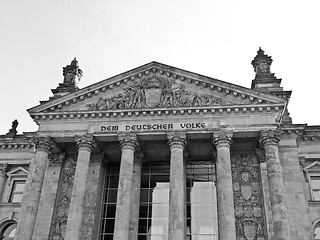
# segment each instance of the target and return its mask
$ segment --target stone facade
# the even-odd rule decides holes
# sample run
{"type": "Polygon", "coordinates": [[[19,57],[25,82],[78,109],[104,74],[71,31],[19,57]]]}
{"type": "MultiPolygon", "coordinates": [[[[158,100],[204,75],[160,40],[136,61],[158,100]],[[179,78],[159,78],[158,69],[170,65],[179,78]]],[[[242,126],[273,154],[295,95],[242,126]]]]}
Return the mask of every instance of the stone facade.
{"type": "Polygon", "coordinates": [[[17,133],[18,121],[14,121],[8,133],[0,136],[0,238],[20,240],[71,240],[75,239],[100,240],[115,239],[120,240],[153,239],[186,240],[190,239],[251,240],[299,240],[320,239],[320,126],[309,126],[305,124],[293,124],[287,107],[291,92],[282,90],[281,82],[270,69],[273,59],[260,49],[252,62],[256,74],[250,89],[155,62],[150,63],[81,89],[76,86],[82,74],[76,59],[64,68],[63,74],[64,80],[53,92],[54,96],[29,110],[30,115],[39,126],[38,132],[17,133]]]}

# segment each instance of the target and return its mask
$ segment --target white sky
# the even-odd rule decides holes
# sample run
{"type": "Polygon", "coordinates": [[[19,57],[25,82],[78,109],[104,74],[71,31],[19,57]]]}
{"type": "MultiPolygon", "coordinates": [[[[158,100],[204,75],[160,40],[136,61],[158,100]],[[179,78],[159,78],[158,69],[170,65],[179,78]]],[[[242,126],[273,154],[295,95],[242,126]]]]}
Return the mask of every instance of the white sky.
{"type": "Polygon", "coordinates": [[[246,87],[250,88],[254,73],[251,62],[260,46],[274,60],[271,69],[282,82],[283,89],[293,91],[289,106],[289,110],[294,123],[307,123],[311,125],[320,125],[319,97],[320,15],[320,0],[293,1],[287,0],[251,1],[241,0],[186,0],[182,1],[174,0],[94,0],[50,0],[0,0],[0,134],[5,134],[11,127],[11,122],[15,119],[19,120],[18,132],[37,131],[37,126],[25,110],[38,105],[40,100],[46,100],[52,95],[51,90],[55,88],[63,81],[62,70],[76,56],[84,75],[80,83],[81,88],[152,61],[156,61],[246,87]]]}

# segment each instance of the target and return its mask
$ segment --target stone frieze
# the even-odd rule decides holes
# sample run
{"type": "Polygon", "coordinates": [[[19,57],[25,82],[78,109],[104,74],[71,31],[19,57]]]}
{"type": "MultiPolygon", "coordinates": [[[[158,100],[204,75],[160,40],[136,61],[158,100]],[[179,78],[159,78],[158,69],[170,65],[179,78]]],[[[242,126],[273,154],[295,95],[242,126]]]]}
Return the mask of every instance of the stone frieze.
{"type": "Polygon", "coordinates": [[[179,84],[173,79],[161,76],[154,75],[142,80],[137,80],[130,86],[123,89],[123,92],[115,96],[107,98],[101,98],[95,103],[90,103],[85,106],[90,110],[102,110],[125,109],[157,108],[174,107],[198,107],[220,105],[222,100],[209,94],[199,94],[195,92],[187,91],[183,85],[179,84]]]}

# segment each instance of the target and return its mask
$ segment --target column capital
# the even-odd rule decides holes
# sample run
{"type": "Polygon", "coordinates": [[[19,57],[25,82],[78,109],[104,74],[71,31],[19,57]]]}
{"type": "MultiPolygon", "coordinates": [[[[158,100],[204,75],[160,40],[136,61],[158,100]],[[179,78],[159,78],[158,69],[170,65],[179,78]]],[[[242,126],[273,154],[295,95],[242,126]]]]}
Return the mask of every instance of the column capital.
{"type": "Polygon", "coordinates": [[[52,153],[53,150],[58,148],[56,144],[51,137],[47,136],[40,136],[36,137],[35,137],[31,140],[32,142],[35,146],[36,151],[44,151],[48,153],[52,153]]]}
{"type": "Polygon", "coordinates": [[[187,143],[186,133],[184,132],[169,132],[171,133],[167,133],[168,144],[169,144],[170,149],[176,147],[184,149],[187,143]]]}
{"type": "Polygon", "coordinates": [[[76,135],[75,140],[77,144],[78,150],[83,149],[88,150],[86,151],[92,152],[94,148],[98,147],[97,146],[97,144],[94,138],[91,134],[86,134],[82,136],[77,136],[76,135]]]}
{"type": "Polygon", "coordinates": [[[282,131],[277,129],[267,129],[265,130],[261,130],[260,133],[260,143],[263,145],[261,146],[274,145],[278,146],[278,145],[280,141],[280,136],[282,133],[282,131]]]}
{"type": "Polygon", "coordinates": [[[61,166],[65,158],[65,153],[58,153],[54,154],[50,154],[49,159],[49,164],[52,165],[61,166]]]}
{"type": "Polygon", "coordinates": [[[121,149],[125,148],[129,148],[133,150],[137,149],[139,145],[139,141],[137,135],[132,133],[128,133],[126,134],[120,134],[118,135],[118,139],[120,143],[120,147],[121,149]]]}
{"type": "Polygon", "coordinates": [[[230,147],[232,143],[233,131],[214,131],[213,134],[213,143],[216,147],[217,148],[223,146],[230,148],[230,147]]]}

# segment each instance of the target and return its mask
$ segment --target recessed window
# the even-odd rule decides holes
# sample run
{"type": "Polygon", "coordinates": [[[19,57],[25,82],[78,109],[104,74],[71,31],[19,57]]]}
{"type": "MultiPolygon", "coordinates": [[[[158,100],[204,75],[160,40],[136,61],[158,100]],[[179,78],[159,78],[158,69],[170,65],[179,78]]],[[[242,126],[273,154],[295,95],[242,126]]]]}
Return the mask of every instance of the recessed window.
{"type": "Polygon", "coordinates": [[[13,182],[13,185],[11,193],[10,202],[21,202],[25,185],[25,181],[23,180],[17,180],[13,182]]]}
{"type": "Polygon", "coordinates": [[[311,176],[311,186],[312,196],[313,200],[318,201],[320,201],[320,176],[311,176]]]}
{"type": "Polygon", "coordinates": [[[13,240],[15,235],[17,224],[14,222],[8,224],[2,229],[1,234],[1,235],[0,239],[7,240],[13,240]]]}

